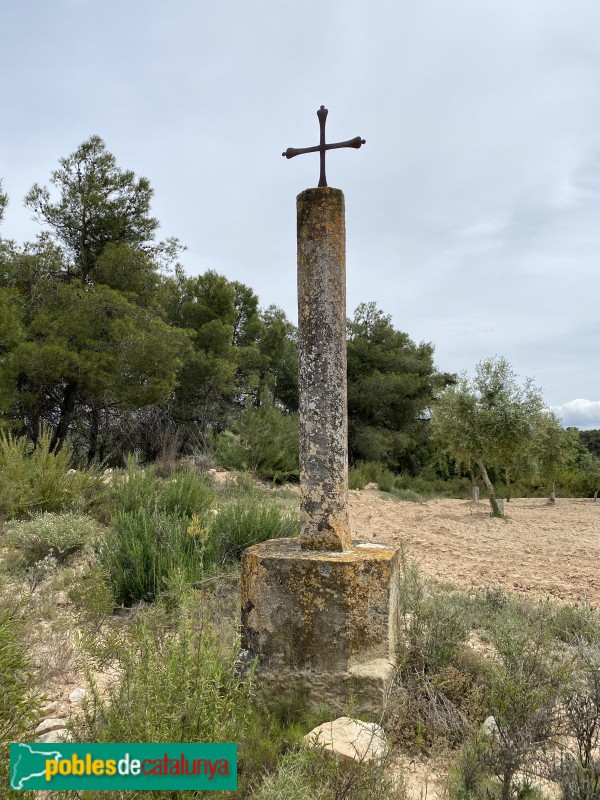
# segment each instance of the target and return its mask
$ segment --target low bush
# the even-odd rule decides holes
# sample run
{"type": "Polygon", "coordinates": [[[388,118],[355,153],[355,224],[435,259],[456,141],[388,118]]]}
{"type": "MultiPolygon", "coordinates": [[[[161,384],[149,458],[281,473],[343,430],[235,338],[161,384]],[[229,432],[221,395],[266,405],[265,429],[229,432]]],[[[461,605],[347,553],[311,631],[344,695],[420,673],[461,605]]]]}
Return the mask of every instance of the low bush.
{"type": "Polygon", "coordinates": [[[153,624],[151,617],[142,615],[132,627],[129,640],[117,654],[122,672],[118,681],[110,685],[106,693],[93,692],[91,704],[83,721],[85,732],[99,742],[126,741],[167,742],[240,741],[248,715],[251,695],[249,683],[241,683],[234,669],[235,653],[222,647],[215,631],[202,620],[195,619],[183,608],[176,629],[166,630],[160,611],[158,624],[153,624]]]}
{"type": "Polygon", "coordinates": [[[0,433],[0,516],[7,519],[28,517],[43,512],[60,512],[73,509],[84,510],[87,501],[92,502],[94,491],[100,487],[98,479],[91,471],[71,470],[72,453],[66,446],[57,453],[50,451],[50,434],[44,431],[39,437],[35,447],[27,437],[13,437],[9,434],[0,433]]]}
{"type": "Polygon", "coordinates": [[[416,563],[410,563],[403,557],[398,597],[400,621],[400,630],[398,658],[403,669],[425,673],[434,674],[450,665],[459,647],[466,642],[469,630],[469,620],[462,606],[446,593],[433,594],[431,589],[426,589],[416,563]]]}
{"type": "MultiPolygon", "coordinates": [[[[195,604],[185,603],[179,610],[176,624],[160,605],[141,613],[131,626],[128,638],[116,650],[113,663],[118,666],[118,678],[103,694],[98,691],[90,674],[90,701],[74,728],[76,740],[89,742],[134,741],[170,742],[238,742],[238,792],[224,793],[224,797],[250,797],[269,771],[275,769],[284,749],[298,747],[303,734],[316,723],[307,713],[304,705],[287,707],[293,718],[284,719],[269,711],[263,701],[255,695],[251,680],[241,681],[236,666],[237,647],[226,644],[229,638],[211,624],[195,604]]],[[[148,798],[174,798],[176,793],[165,791],[128,791],[128,800],[148,798]]],[[[106,798],[121,798],[122,792],[106,792],[106,798]]]]}
{"type": "Polygon", "coordinates": [[[112,501],[113,509],[118,512],[133,513],[143,509],[150,513],[160,513],[184,516],[205,513],[214,503],[215,497],[207,482],[207,478],[192,468],[176,470],[168,480],[158,478],[152,465],[140,469],[130,457],[126,472],[114,477],[112,487],[112,501]]]}
{"type": "Polygon", "coordinates": [[[236,501],[221,509],[210,523],[205,545],[205,561],[207,565],[222,565],[239,559],[243,550],[253,544],[270,539],[299,536],[299,523],[297,514],[286,514],[276,507],[262,504],[256,500],[249,501],[236,501]]]}
{"type": "Polygon", "coordinates": [[[567,740],[570,744],[561,754],[559,762],[551,772],[551,777],[560,786],[563,800],[596,800],[600,795],[600,753],[598,749],[600,742],[600,648],[581,643],[577,649],[576,658],[576,671],[570,684],[566,689],[562,698],[565,711],[567,740]]]}
{"type": "Polygon", "coordinates": [[[0,786],[9,788],[9,743],[19,741],[38,718],[41,698],[31,693],[29,688],[32,677],[28,665],[28,659],[21,641],[23,623],[17,609],[0,609],[0,786]]]}
{"type": "Polygon", "coordinates": [[[477,673],[468,671],[459,672],[454,666],[469,631],[468,619],[461,605],[443,593],[433,594],[424,584],[417,567],[403,559],[398,598],[399,624],[399,640],[397,653],[398,669],[395,686],[386,713],[389,730],[393,737],[411,749],[421,750],[429,747],[439,738],[453,745],[461,742],[470,730],[470,721],[467,716],[467,709],[471,713],[481,705],[481,691],[477,684],[477,673]]]}
{"type": "Polygon", "coordinates": [[[98,532],[98,525],[92,517],[78,514],[46,512],[29,520],[13,523],[9,529],[9,542],[17,547],[23,563],[28,567],[50,555],[60,564],[70,555],[82,549],[87,544],[91,544],[98,532]]]}
{"type": "Polygon", "coordinates": [[[393,487],[389,492],[391,496],[398,500],[409,502],[423,503],[426,502],[426,497],[410,489],[405,489],[393,487]]]}
{"type": "Polygon", "coordinates": [[[99,544],[99,557],[100,565],[107,575],[117,603],[127,606],[139,601],[152,602],[169,584],[175,572],[182,573],[187,583],[192,584],[202,576],[204,538],[189,529],[191,520],[158,512],[150,512],[143,508],[136,511],[120,511],[112,517],[110,528],[99,544]]]}
{"type": "Polygon", "coordinates": [[[275,771],[266,775],[258,789],[252,796],[253,800],[340,800],[372,800],[378,798],[389,800],[403,800],[407,797],[404,785],[398,775],[393,774],[387,759],[380,762],[352,763],[341,766],[331,755],[322,750],[303,748],[286,753],[280,760],[275,771]]]}
{"type": "Polygon", "coordinates": [[[382,463],[370,461],[372,462],[358,462],[357,465],[349,470],[349,488],[354,489],[363,489],[368,483],[376,483],[379,490],[388,492],[394,487],[396,478],[395,474],[382,463]]]}

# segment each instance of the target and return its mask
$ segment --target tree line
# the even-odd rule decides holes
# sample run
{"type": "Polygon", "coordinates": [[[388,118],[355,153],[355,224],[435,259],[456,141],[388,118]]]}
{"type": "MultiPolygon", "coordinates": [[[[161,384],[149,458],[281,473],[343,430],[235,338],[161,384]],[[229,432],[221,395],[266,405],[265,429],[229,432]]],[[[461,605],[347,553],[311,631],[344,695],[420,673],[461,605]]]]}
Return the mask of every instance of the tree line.
{"type": "MultiPolygon", "coordinates": [[[[222,431],[231,430],[245,411],[271,405],[282,414],[293,415],[298,409],[296,329],[277,306],[262,308],[252,288],[211,271],[195,277],[187,276],[179,260],[183,249],[176,239],[157,241],[158,220],[151,216],[152,189],[148,180],[120,168],[100,138],[94,135],[58,164],[47,186],[34,184],[24,201],[42,227],[37,239],[22,245],[4,238],[0,241],[0,416],[4,426],[35,441],[43,428],[52,431],[51,449],[58,452],[68,440],[80,458],[107,463],[133,448],[152,460],[170,432],[176,430],[182,449],[193,444],[205,449],[222,431]]],[[[416,464],[424,436],[420,416],[449,377],[439,374],[434,366],[432,344],[414,344],[406,334],[395,330],[390,319],[372,304],[361,304],[348,325],[350,440],[352,459],[383,459],[397,468],[416,464]]],[[[2,194],[0,215],[8,199],[2,194]]]]}
{"type": "MultiPolygon", "coordinates": [[[[42,430],[51,432],[51,450],[58,453],[67,443],[81,463],[121,464],[127,452],[136,451],[146,460],[156,460],[167,447],[180,453],[216,449],[225,461],[257,463],[257,436],[279,466],[274,471],[282,478],[295,474],[298,400],[296,330],[278,306],[261,307],[252,288],[210,270],[199,276],[187,276],[180,260],[184,249],[176,239],[157,240],[158,220],[151,215],[152,188],[148,180],[120,167],[100,137],[94,135],[61,161],[46,185],[34,184],[24,202],[42,226],[36,240],[22,244],[0,238],[0,427],[36,442],[42,430]]],[[[542,399],[526,388],[518,401],[536,412],[538,423],[531,428],[523,415],[504,416],[516,384],[504,392],[489,388],[494,381],[510,379],[508,364],[483,367],[473,387],[466,379],[436,370],[432,343],[414,343],[373,303],[362,303],[347,324],[349,437],[350,463],[377,461],[398,472],[477,470],[487,484],[489,469],[516,478],[526,473],[528,460],[547,477],[565,457],[566,433],[544,408],[542,399]],[[537,446],[514,447],[515,435],[537,446]]],[[[9,198],[0,191],[0,221],[9,198]]]]}

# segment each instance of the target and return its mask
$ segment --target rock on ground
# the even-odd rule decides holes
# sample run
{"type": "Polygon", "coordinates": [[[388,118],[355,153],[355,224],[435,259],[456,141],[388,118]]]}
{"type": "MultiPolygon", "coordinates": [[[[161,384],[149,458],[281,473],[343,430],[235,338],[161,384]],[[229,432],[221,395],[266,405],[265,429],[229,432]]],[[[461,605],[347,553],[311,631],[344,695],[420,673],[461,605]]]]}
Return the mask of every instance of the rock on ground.
{"type": "Polygon", "coordinates": [[[383,759],[387,749],[387,743],[383,729],[375,723],[369,723],[347,717],[341,717],[333,721],[325,723],[315,728],[304,737],[304,741],[310,746],[323,748],[334,753],[343,760],[365,762],[383,759]]]}

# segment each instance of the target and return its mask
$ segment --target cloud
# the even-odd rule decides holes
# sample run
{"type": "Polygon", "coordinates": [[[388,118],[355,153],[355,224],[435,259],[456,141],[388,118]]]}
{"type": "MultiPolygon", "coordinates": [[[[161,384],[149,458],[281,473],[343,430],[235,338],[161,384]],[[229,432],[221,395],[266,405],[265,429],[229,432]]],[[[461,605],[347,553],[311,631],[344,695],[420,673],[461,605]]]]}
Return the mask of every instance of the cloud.
{"type": "Polygon", "coordinates": [[[573,426],[583,429],[600,429],[600,401],[596,401],[578,398],[558,406],[553,406],[552,409],[561,419],[564,426],[567,427],[573,426]]]}

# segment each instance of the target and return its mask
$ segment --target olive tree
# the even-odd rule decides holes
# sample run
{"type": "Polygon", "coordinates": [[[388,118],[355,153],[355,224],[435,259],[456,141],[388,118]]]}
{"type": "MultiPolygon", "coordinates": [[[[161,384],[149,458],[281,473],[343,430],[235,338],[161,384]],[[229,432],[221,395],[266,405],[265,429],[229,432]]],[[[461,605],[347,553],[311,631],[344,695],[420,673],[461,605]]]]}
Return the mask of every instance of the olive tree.
{"type": "Polygon", "coordinates": [[[534,444],[544,406],[540,392],[528,378],[522,386],[509,363],[503,356],[484,360],[477,365],[473,380],[463,373],[455,384],[446,388],[433,405],[431,417],[432,431],[440,449],[467,469],[476,463],[487,490],[492,512],[496,516],[502,516],[488,472],[487,467],[504,468],[523,460],[535,451],[534,444]]]}
{"type": "Polygon", "coordinates": [[[550,489],[549,500],[551,504],[555,504],[557,476],[576,458],[579,441],[578,431],[564,429],[556,415],[550,411],[541,415],[538,425],[538,434],[536,438],[536,444],[538,449],[537,458],[539,473],[541,477],[550,489]]]}

